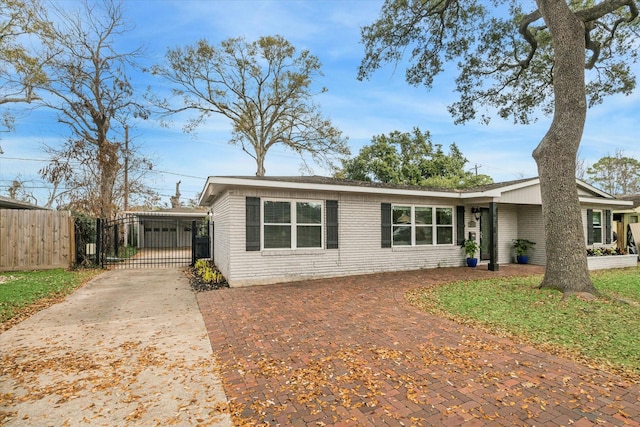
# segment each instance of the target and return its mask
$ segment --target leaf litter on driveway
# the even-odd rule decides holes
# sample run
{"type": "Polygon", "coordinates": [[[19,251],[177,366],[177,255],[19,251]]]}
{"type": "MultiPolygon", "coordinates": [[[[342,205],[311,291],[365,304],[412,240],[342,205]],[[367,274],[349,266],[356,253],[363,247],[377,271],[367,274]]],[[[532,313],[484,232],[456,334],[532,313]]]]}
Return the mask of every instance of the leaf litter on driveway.
{"type": "Polygon", "coordinates": [[[408,305],[403,296],[407,290],[438,280],[438,276],[453,269],[438,269],[433,271],[400,273],[321,280],[243,289],[231,289],[197,295],[213,347],[221,363],[221,375],[235,426],[355,426],[506,425],[621,425],[640,426],[640,388],[609,372],[594,369],[514,341],[422,312],[408,305]]]}

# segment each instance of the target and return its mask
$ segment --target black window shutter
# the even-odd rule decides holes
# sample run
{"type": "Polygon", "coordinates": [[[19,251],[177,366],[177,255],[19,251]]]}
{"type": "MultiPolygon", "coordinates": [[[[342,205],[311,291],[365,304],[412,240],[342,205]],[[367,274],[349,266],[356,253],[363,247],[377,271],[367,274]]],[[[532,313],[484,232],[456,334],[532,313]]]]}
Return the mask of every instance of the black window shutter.
{"type": "Polygon", "coordinates": [[[594,241],[594,237],[593,218],[593,210],[591,209],[587,209],[587,244],[589,245],[593,245],[594,241]]]}
{"type": "Polygon", "coordinates": [[[325,244],[327,249],[338,249],[338,201],[334,200],[326,200],[325,204],[326,214],[326,240],[325,244]]]}
{"type": "Polygon", "coordinates": [[[260,198],[252,197],[246,197],[246,251],[260,251],[260,198]]]}
{"type": "Polygon", "coordinates": [[[612,242],[612,214],[611,210],[605,210],[605,243],[607,244],[611,244],[612,242]]]}
{"type": "Polygon", "coordinates": [[[461,247],[464,243],[465,239],[464,233],[465,225],[464,217],[465,213],[465,206],[456,206],[456,231],[457,245],[461,247]]]}
{"type": "Polygon", "coordinates": [[[392,245],[391,234],[392,228],[392,224],[391,203],[381,203],[381,248],[390,248],[392,245]]]}

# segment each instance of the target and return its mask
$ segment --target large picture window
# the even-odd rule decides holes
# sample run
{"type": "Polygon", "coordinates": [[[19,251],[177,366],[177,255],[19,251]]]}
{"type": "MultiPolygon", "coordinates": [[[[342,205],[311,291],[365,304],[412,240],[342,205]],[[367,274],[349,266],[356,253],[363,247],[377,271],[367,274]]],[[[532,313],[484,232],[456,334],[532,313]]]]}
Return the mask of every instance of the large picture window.
{"type": "Polygon", "coordinates": [[[263,249],[270,249],[322,248],[322,221],[323,215],[321,202],[311,201],[293,201],[263,200],[263,249]]]}
{"type": "Polygon", "coordinates": [[[393,246],[444,245],[453,243],[453,208],[447,207],[407,206],[398,205],[392,207],[392,242],[393,246]]]}

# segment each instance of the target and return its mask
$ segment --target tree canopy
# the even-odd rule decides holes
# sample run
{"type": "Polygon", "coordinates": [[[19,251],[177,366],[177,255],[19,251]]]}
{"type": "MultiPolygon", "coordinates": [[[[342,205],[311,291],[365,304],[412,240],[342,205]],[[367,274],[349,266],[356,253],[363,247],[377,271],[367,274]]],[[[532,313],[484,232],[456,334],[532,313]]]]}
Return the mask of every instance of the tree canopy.
{"type": "Polygon", "coordinates": [[[203,39],[192,45],[168,50],[166,57],[167,64],[154,66],[151,71],[170,82],[175,100],[154,99],[154,103],[170,114],[186,111],[195,112],[184,130],[192,131],[212,114],[220,114],[232,122],[232,137],[230,143],[238,146],[256,161],[257,168],[256,175],[261,176],[265,174],[265,158],[269,149],[276,145],[286,147],[299,155],[306,167],[308,155],[315,162],[329,166],[350,153],[345,138],[329,119],[323,117],[313,99],[327,88],[314,89],[314,79],[322,75],[320,60],[306,50],[299,51],[281,36],[264,36],[253,42],[248,42],[243,38],[230,38],[215,46],[203,39]]]}
{"type": "Polygon", "coordinates": [[[448,107],[457,123],[478,119],[486,123],[494,115],[525,124],[537,118],[539,113],[554,115],[550,127],[533,153],[539,172],[546,246],[546,272],[541,286],[560,290],[566,295],[578,292],[596,293],[588,273],[580,204],[575,179],[577,154],[584,129],[587,107],[600,103],[606,96],[617,93],[630,94],[635,88],[636,81],[628,64],[638,60],[638,30],[640,25],[637,0],[605,0],[596,3],[590,0],[536,0],[537,9],[525,10],[532,3],[513,0],[487,2],[483,0],[386,0],[378,20],[362,29],[362,40],[366,51],[357,77],[364,80],[386,63],[397,63],[408,53],[410,62],[405,74],[409,84],[432,87],[435,77],[456,59],[459,72],[454,84],[460,99],[448,107]]]}
{"type": "Polygon", "coordinates": [[[335,175],[349,179],[397,184],[452,188],[464,188],[493,182],[488,175],[476,175],[463,169],[468,162],[454,142],[449,148],[449,153],[445,153],[441,145],[432,143],[429,132],[423,132],[415,127],[411,133],[407,132],[394,131],[386,135],[373,136],[371,145],[364,146],[356,156],[343,162],[343,168],[335,175]]]}
{"type": "Polygon", "coordinates": [[[591,183],[612,195],[631,195],[640,193],[640,161],[631,157],[625,156],[623,152],[619,150],[613,155],[608,155],[600,159],[586,170],[587,181],[591,183]]]}
{"type": "MultiPolygon", "coordinates": [[[[543,18],[542,9],[524,10],[533,2],[517,0],[499,0],[492,2],[481,0],[457,0],[444,2],[435,0],[386,0],[382,8],[380,19],[362,29],[362,38],[365,48],[365,56],[359,69],[358,78],[365,79],[386,63],[401,61],[408,51],[410,63],[405,75],[408,84],[432,87],[435,78],[455,58],[459,73],[454,85],[461,98],[449,106],[449,110],[459,124],[476,118],[487,123],[494,115],[520,123],[528,123],[537,118],[539,113],[552,114],[554,110],[554,51],[548,25],[543,18]]],[[[572,16],[581,23],[589,56],[582,66],[588,70],[588,80],[585,87],[590,107],[601,103],[606,96],[616,93],[630,94],[635,88],[636,82],[628,64],[637,60],[640,53],[637,45],[638,27],[638,0],[606,0],[598,3],[586,0],[571,0],[569,4],[572,16]]]]}
{"type": "MultiPolygon", "coordinates": [[[[41,12],[39,4],[34,1],[12,0],[0,0],[0,105],[14,103],[30,103],[39,98],[34,91],[34,85],[43,82],[46,78],[42,70],[42,63],[48,59],[47,57],[37,57],[20,43],[19,39],[30,33],[43,31],[46,27],[37,19],[36,14],[41,12]]],[[[14,117],[5,109],[1,117],[0,130],[12,130],[14,117]]]]}

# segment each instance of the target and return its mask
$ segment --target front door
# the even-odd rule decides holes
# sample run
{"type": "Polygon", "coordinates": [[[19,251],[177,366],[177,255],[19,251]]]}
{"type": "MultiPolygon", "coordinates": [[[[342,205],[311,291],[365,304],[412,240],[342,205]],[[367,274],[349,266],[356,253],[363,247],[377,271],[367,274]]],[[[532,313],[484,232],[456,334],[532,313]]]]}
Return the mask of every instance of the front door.
{"type": "Polygon", "coordinates": [[[480,220],[480,260],[490,260],[490,250],[489,246],[490,238],[490,232],[491,220],[490,213],[488,208],[481,208],[480,211],[481,215],[480,220]]]}

